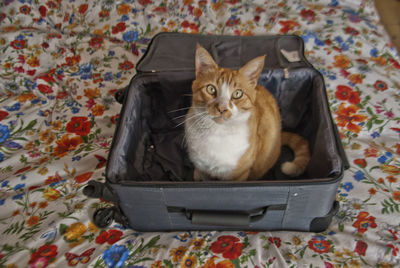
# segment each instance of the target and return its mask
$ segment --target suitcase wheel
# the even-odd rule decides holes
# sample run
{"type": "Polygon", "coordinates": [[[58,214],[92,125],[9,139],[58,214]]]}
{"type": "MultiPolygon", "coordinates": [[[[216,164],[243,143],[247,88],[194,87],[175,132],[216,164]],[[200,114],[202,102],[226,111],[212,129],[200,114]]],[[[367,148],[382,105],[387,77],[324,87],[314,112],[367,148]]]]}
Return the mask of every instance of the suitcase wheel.
{"type": "Polygon", "coordinates": [[[124,99],[125,95],[125,94],[129,88],[129,85],[128,87],[120,89],[116,92],[114,96],[115,96],[116,101],[121,104],[123,104],[124,99]]]}
{"type": "Polygon", "coordinates": [[[103,187],[104,187],[102,183],[94,181],[89,181],[88,185],[83,188],[83,194],[91,198],[98,198],[102,197],[103,187]]]}
{"type": "Polygon", "coordinates": [[[101,228],[105,228],[111,225],[111,224],[114,219],[115,208],[113,207],[109,207],[111,208],[101,208],[96,210],[93,216],[93,222],[97,227],[101,228]]]}

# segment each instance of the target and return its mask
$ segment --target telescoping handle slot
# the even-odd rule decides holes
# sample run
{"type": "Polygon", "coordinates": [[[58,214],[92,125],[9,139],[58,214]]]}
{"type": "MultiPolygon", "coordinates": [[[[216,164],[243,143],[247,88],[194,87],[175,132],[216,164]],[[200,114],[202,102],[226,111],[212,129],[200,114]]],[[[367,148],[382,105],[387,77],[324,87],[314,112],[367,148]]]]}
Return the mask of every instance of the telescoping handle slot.
{"type": "Polygon", "coordinates": [[[223,226],[248,226],[252,223],[260,220],[264,218],[269,210],[285,210],[287,205],[272,205],[248,211],[232,211],[210,210],[185,210],[185,214],[187,219],[191,220],[193,225],[223,226]]]}

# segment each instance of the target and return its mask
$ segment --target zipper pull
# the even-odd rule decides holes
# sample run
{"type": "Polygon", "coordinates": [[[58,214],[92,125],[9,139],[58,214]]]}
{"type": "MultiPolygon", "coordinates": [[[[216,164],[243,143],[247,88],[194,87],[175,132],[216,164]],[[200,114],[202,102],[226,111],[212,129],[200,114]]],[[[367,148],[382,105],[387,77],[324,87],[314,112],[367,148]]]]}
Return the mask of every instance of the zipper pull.
{"type": "Polygon", "coordinates": [[[288,68],[285,68],[283,69],[284,73],[284,78],[287,79],[289,78],[289,72],[288,68]]]}

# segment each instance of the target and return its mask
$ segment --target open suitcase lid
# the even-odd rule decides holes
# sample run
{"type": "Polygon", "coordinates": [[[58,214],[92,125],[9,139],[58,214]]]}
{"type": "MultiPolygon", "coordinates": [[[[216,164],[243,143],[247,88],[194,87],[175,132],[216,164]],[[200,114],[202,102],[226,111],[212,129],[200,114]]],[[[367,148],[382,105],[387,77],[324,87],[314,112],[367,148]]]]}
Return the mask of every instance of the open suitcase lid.
{"type": "Polygon", "coordinates": [[[313,66],[306,59],[304,55],[304,46],[303,41],[300,37],[295,35],[267,36],[229,36],[199,35],[179,33],[161,33],[153,37],[152,41],[146,53],[137,65],[136,70],[139,72],[152,72],[194,70],[195,64],[194,60],[195,56],[196,44],[198,43],[210,52],[218,65],[222,67],[237,69],[252,59],[265,54],[267,55],[264,70],[276,68],[284,68],[307,67],[313,66]]]}

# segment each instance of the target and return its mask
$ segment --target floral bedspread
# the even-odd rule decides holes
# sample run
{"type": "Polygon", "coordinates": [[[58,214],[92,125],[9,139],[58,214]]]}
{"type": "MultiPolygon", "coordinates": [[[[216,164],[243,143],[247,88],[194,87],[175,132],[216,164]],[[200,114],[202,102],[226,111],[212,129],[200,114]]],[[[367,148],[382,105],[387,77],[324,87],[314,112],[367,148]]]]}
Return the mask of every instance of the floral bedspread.
{"type": "Polygon", "coordinates": [[[185,0],[181,1],[139,0],[116,1],[112,0],[85,1],[81,0],[3,0],[0,6],[0,267],[188,267],[400,267],[400,58],[379,20],[372,0],[185,0]],[[121,105],[114,100],[115,91],[127,85],[135,72],[135,66],[154,35],[163,31],[173,31],[206,34],[252,35],[295,33],[305,40],[307,58],[324,75],[332,113],[340,132],[351,167],[346,173],[337,194],[341,208],[327,231],[322,233],[280,232],[198,232],[140,233],[113,223],[110,228],[99,230],[89,219],[94,209],[109,205],[101,200],[86,198],[81,191],[89,180],[104,180],[107,157],[121,105]]]}

